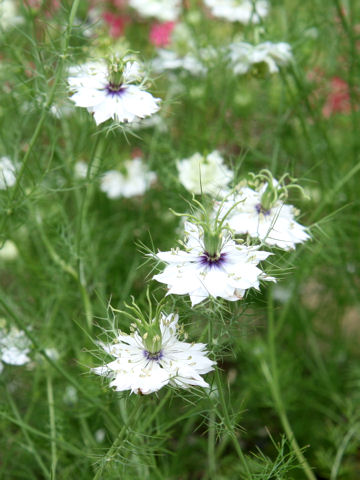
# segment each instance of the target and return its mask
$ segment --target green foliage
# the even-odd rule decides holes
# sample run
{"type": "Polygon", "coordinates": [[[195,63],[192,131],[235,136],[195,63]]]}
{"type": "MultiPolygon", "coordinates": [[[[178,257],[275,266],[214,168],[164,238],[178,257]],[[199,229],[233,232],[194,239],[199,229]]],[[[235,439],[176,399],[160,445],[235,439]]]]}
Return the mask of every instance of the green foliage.
{"type": "MultiPolygon", "coordinates": [[[[67,68],[91,57],[106,36],[105,26],[97,38],[87,36],[89,1],[63,1],[51,17],[45,14],[45,1],[39,9],[19,1],[23,23],[1,32],[0,99],[0,157],[7,156],[18,166],[16,185],[0,192],[0,240],[15,243],[19,255],[13,259],[0,257],[0,317],[24,331],[32,344],[31,362],[25,366],[5,365],[0,377],[0,479],[143,479],[278,480],[307,479],[352,480],[359,477],[360,375],[359,364],[360,314],[359,183],[360,179],[359,94],[359,41],[360,5],[354,0],[272,1],[271,12],[260,27],[238,25],[208,18],[195,1],[184,20],[196,35],[197,47],[228,43],[238,34],[246,41],[288,41],[293,47],[295,62],[277,75],[261,77],[226,75],[221,60],[202,78],[179,73],[174,82],[165,75],[155,78],[150,91],[163,99],[161,110],[165,131],[152,126],[135,132],[129,127],[96,126],[90,114],[80,107],[58,118],[50,109],[68,103],[67,68]],[[133,295],[140,307],[147,308],[147,287],[153,268],[143,255],[144,250],[168,250],[177,244],[180,219],[168,211],[183,212],[192,198],[179,182],[175,160],[219,149],[239,179],[265,168],[277,179],[286,173],[298,179],[307,196],[291,188],[288,200],[302,210],[301,222],[310,227],[313,240],[291,252],[275,252],[267,264],[279,283],[248,293],[243,301],[232,303],[210,299],[192,309],[188,297],[168,296],[168,311],[178,311],[190,341],[207,343],[211,357],[218,362],[218,369],[206,376],[210,389],[177,390],[169,387],[147,397],[113,392],[101,378],[91,373],[90,368],[104,364],[97,343],[117,327],[129,332],[129,320],[119,312],[133,295]],[[99,190],[99,180],[106,171],[119,167],[140,150],[148,167],[157,173],[158,181],[143,197],[110,200],[99,190]],[[349,109],[328,116],[323,113],[335,76],[349,85],[349,109]],[[75,176],[75,164],[82,159],[88,167],[85,179],[75,176]]],[[[127,42],[144,60],[154,56],[154,49],[148,42],[149,23],[134,17],[127,29],[127,42]]],[[[150,289],[153,303],[165,297],[164,285],[152,283],[150,289]]]]}

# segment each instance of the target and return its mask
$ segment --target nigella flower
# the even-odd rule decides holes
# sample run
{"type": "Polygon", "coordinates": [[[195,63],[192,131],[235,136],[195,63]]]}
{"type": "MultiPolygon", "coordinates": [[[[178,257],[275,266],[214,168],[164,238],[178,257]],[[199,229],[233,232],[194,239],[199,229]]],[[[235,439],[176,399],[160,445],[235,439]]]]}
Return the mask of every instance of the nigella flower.
{"type": "Polygon", "coordinates": [[[224,162],[222,157],[218,151],[214,151],[207,155],[201,155],[200,153],[196,153],[187,159],[179,160],[177,163],[177,167],[179,174],[179,179],[183,186],[189,191],[196,194],[206,193],[207,194],[217,194],[226,187],[233,177],[233,172],[224,165],[224,162]]]}
{"type": "Polygon", "coordinates": [[[268,182],[263,183],[255,190],[246,186],[239,189],[233,197],[225,202],[223,208],[225,213],[235,202],[235,206],[226,220],[230,228],[237,234],[247,234],[252,237],[260,240],[267,245],[276,246],[285,250],[295,249],[297,243],[302,243],[309,239],[310,235],[306,232],[306,228],[295,220],[296,209],[291,205],[285,204],[281,194],[282,190],[282,186],[274,179],[269,178],[268,182]]]}
{"type": "Polygon", "coordinates": [[[137,11],[142,17],[149,18],[155,18],[162,22],[175,21],[180,16],[181,10],[182,1],[180,0],[129,0],[129,5],[137,11]]]}
{"type": "Polygon", "coordinates": [[[3,369],[3,363],[11,365],[23,365],[30,361],[28,355],[30,351],[30,342],[23,332],[14,327],[7,329],[5,320],[0,318],[0,373],[3,369]]]}
{"type": "Polygon", "coordinates": [[[154,279],[168,285],[168,294],[189,295],[193,306],[210,297],[220,297],[230,301],[236,301],[242,298],[248,288],[259,288],[260,280],[275,281],[274,277],[269,277],[257,266],[259,262],[266,259],[270,254],[260,250],[256,247],[238,245],[227,231],[217,227],[212,230],[203,225],[186,222],[185,227],[187,238],[184,244],[184,250],[176,249],[170,251],[157,253],[156,258],[165,263],[166,267],[162,273],[155,275],[154,279]]]}
{"type": "Polygon", "coordinates": [[[209,387],[201,375],[211,371],[215,362],[210,360],[207,356],[206,345],[201,343],[189,343],[178,340],[178,315],[173,313],[167,315],[160,311],[156,318],[145,325],[136,319],[138,324],[131,335],[119,333],[112,344],[102,344],[103,349],[115,359],[108,364],[93,369],[94,373],[112,378],[109,386],[118,391],[130,390],[131,393],[142,394],[150,394],[169,384],[176,387],[187,388],[191,386],[209,387]]]}
{"type": "Polygon", "coordinates": [[[0,160],[0,190],[5,190],[9,187],[13,186],[16,182],[16,175],[15,177],[16,170],[14,165],[12,161],[7,157],[1,157],[0,160]]]}
{"type": "Polygon", "coordinates": [[[89,112],[93,113],[96,124],[100,124],[111,118],[118,122],[131,122],[151,115],[158,111],[160,99],[154,97],[143,89],[141,70],[139,63],[127,57],[121,59],[115,58],[108,64],[104,62],[91,62],[70,69],[70,74],[68,81],[71,90],[75,92],[70,98],[78,107],[86,108],[89,112]]]}
{"type": "Polygon", "coordinates": [[[247,24],[251,23],[256,24],[267,15],[269,6],[267,0],[204,0],[205,5],[209,8],[213,16],[218,17],[233,22],[239,22],[243,24],[247,24]]]}
{"type": "Polygon", "coordinates": [[[196,76],[201,76],[207,74],[207,67],[202,58],[204,54],[210,47],[198,48],[192,33],[185,23],[177,23],[171,33],[170,42],[166,49],[162,48],[157,50],[157,55],[152,62],[152,67],[155,72],[161,73],[167,71],[171,71],[175,70],[184,71],[196,76]]]}
{"type": "Polygon", "coordinates": [[[291,46],[287,43],[283,42],[278,43],[266,42],[256,45],[255,46],[245,42],[235,42],[229,45],[229,58],[231,67],[236,75],[242,75],[254,70],[257,74],[263,68],[265,68],[265,73],[268,72],[271,74],[279,72],[279,67],[284,66],[290,63],[293,57],[292,56],[291,46]]]}
{"type": "Polygon", "coordinates": [[[17,15],[17,8],[15,0],[0,0],[0,34],[2,30],[6,30],[23,22],[23,18],[17,15]]]}
{"type": "Polygon", "coordinates": [[[124,165],[123,173],[116,170],[111,170],[105,173],[102,178],[101,181],[100,189],[107,194],[108,197],[112,199],[123,197],[129,198],[134,196],[143,195],[149,187],[156,179],[156,174],[148,170],[146,166],[142,161],[141,158],[137,158],[126,161],[124,165]]]}

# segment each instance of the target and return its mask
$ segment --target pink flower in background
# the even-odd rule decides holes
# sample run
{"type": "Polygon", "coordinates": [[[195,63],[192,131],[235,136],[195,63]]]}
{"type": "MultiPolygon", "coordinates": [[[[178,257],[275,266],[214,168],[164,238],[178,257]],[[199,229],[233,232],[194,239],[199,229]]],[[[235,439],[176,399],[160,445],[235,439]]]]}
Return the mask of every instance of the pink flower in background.
{"type": "Polygon", "coordinates": [[[47,17],[51,17],[60,7],[60,1],[58,0],[51,0],[43,2],[42,0],[26,0],[26,4],[31,8],[37,10],[41,10],[39,9],[44,8],[45,14],[47,17]]]}
{"type": "Polygon", "coordinates": [[[325,103],[322,109],[323,116],[327,118],[336,113],[343,113],[348,114],[351,110],[349,88],[347,83],[339,77],[332,77],[330,85],[330,91],[328,95],[325,103]]]}
{"type": "Polygon", "coordinates": [[[110,12],[106,12],[103,14],[103,18],[106,23],[109,27],[109,33],[111,37],[116,38],[117,38],[123,35],[125,27],[129,20],[129,18],[125,16],[121,15],[117,15],[110,12]]]}
{"type": "Polygon", "coordinates": [[[149,35],[149,39],[152,44],[157,47],[164,47],[168,45],[170,41],[171,34],[175,26],[175,22],[170,21],[163,23],[154,23],[151,27],[150,33],[149,35]]]}

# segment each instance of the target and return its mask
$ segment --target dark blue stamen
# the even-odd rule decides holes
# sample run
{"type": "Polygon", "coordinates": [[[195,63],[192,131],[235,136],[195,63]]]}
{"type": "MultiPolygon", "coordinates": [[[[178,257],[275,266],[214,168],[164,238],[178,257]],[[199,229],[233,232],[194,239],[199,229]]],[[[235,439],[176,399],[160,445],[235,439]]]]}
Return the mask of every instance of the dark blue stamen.
{"type": "Polygon", "coordinates": [[[271,209],[265,209],[259,202],[256,206],[255,204],[255,208],[258,214],[264,214],[262,215],[266,216],[270,215],[271,211],[271,209]]]}
{"type": "Polygon", "coordinates": [[[126,87],[124,87],[121,85],[116,85],[112,83],[108,83],[110,84],[106,85],[105,89],[108,95],[113,96],[119,96],[123,94],[126,89],[126,87]]]}
{"type": "Polygon", "coordinates": [[[163,356],[163,352],[161,350],[158,352],[152,353],[148,351],[144,350],[143,352],[144,356],[147,360],[152,360],[156,361],[160,360],[163,356]]]}
{"type": "Polygon", "coordinates": [[[225,263],[227,254],[226,253],[222,253],[219,255],[211,255],[207,252],[204,252],[200,257],[200,261],[201,265],[206,266],[210,268],[217,267],[219,267],[225,263]]]}

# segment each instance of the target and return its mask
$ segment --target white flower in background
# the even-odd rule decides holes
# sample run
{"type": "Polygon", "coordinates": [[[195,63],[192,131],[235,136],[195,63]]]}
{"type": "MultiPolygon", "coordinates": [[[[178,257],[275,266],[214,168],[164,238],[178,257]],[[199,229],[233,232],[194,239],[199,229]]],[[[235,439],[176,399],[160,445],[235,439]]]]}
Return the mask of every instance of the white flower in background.
{"type": "Polygon", "coordinates": [[[185,388],[192,386],[209,387],[201,376],[213,370],[214,362],[207,358],[206,345],[201,343],[189,343],[178,340],[178,315],[173,313],[169,315],[161,313],[158,322],[157,334],[154,334],[155,320],[149,326],[150,333],[141,334],[138,328],[130,335],[120,333],[116,336],[115,343],[109,345],[103,344],[103,349],[116,359],[104,366],[92,369],[97,374],[107,376],[111,378],[110,386],[117,391],[129,390],[133,393],[149,394],[157,391],[168,384],[178,387],[185,388]]]}
{"type": "Polygon", "coordinates": [[[11,365],[23,365],[31,360],[28,356],[30,350],[30,342],[23,332],[14,327],[7,329],[5,320],[0,318],[0,373],[3,369],[3,365],[1,362],[11,365]]]}
{"type": "Polygon", "coordinates": [[[118,122],[129,122],[152,115],[158,111],[160,99],[154,97],[143,89],[141,68],[138,62],[126,58],[122,60],[116,60],[108,65],[104,62],[92,62],[75,67],[71,67],[68,82],[71,90],[75,92],[70,98],[76,106],[86,108],[89,112],[94,114],[94,118],[97,126],[110,118],[118,122]]]}
{"type": "Polygon", "coordinates": [[[198,153],[196,153],[189,158],[181,160],[177,162],[177,167],[179,174],[179,179],[183,186],[189,191],[196,194],[217,194],[224,189],[233,178],[233,172],[224,165],[224,162],[222,157],[218,151],[214,151],[205,156],[198,153]]]}
{"type": "Polygon", "coordinates": [[[259,23],[261,19],[267,16],[269,8],[269,3],[265,0],[204,0],[205,5],[209,8],[213,16],[218,17],[233,22],[239,22],[243,24],[247,24],[251,23],[255,24],[259,23]]]}
{"type": "Polygon", "coordinates": [[[55,118],[59,119],[70,116],[73,112],[75,106],[68,101],[64,100],[63,101],[52,104],[51,109],[50,107],[50,112],[55,118]]]}
{"type": "Polygon", "coordinates": [[[0,190],[4,190],[12,186],[16,183],[16,175],[15,177],[16,170],[14,165],[11,160],[7,157],[1,157],[0,160],[0,190]]]}
{"type": "Polygon", "coordinates": [[[100,188],[109,198],[113,199],[121,197],[129,198],[134,196],[143,195],[150,185],[150,184],[156,180],[156,174],[148,170],[146,166],[142,161],[140,157],[135,159],[126,161],[124,165],[124,173],[114,170],[109,171],[104,174],[101,180],[100,188]]]}
{"type": "Polygon", "coordinates": [[[142,17],[149,18],[155,18],[161,22],[174,21],[178,18],[181,12],[182,0],[129,0],[129,5],[137,11],[142,17]]]}
{"type": "MultiPolygon", "coordinates": [[[[238,234],[247,234],[260,240],[267,245],[276,246],[285,250],[295,249],[297,243],[302,243],[311,238],[304,226],[295,221],[296,209],[291,205],[287,205],[280,199],[274,201],[270,204],[264,206],[264,196],[268,184],[264,183],[259,190],[254,190],[248,187],[244,187],[239,190],[232,199],[225,202],[223,208],[226,213],[234,203],[238,204],[233,209],[227,219],[227,223],[234,232],[238,234]]],[[[278,183],[274,181],[274,186],[276,190],[278,183]]]]}
{"type": "Polygon", "coordinates": [[[10,240],[6,240],[2,245],[0,248],[0,260],[8,261],[12,261],[18,257],[18,250],[15,243],[14,242],[10,240]]]}
{"type": "Polygon", "coordinates": [[[209,57],[214,57],[214,50],[212,47],[200,48],[197,45],[192,32],[186,24],[182,23],[178,23],[175,27],[171,34],[171,42],[168,48],[157,49],[157,56],[152,62],[152,67],[155,72],[160,73],[167,71],[179,70],[187,72],[195,76],[199,76],[206,75],[208,69],[209,57]]]}
{"type": "Polygon", "coordinates": [[[23,18],[17,15],[17,11],[16,2],[13,0],[0,0],[0,34],[1,30],[5,30],[19,24],[23,22],[23,18]]]}
{"type": "Polygon", "coordinates": [[[75,177],[79,179],[85,179],[87,175],[88,168],[88,164],[84,161],[82,160],[80,160],[75,163],[74,170],[75,177]]]}
{"type": "Polygon", "coordinates": [[[78,401],[78,396],[77,389],[72,385],[67,385],[63,394],[63,399],[64,403],[70,406],[71,406],[75,405],[78,401]]]}
{"type": "Polygon", "coordinates": [[[140,119],[135,121],[131,124],[131,129],[134,131],[142,130],[150,128],[154,128],[160,132],[164,133],[168,131],[168,126],[163,117],[158,114],[156,114],[152,116],[144,119],[140,119]]]}
{"type": "Polygon", "coordinates": [[[193,53],[189,52],[182,55],[174,51],[166,49],[157,49],[157,56],[152,62],[152,67],[155,72],[160,73],[170,70],[183,70],[188,72],[195,76],[204,75],[207,73],[207,69],[202,63],[198,56],[193,53]]]}
{"type": "Polygon", "coordinates": [[[278,43],[266,42],[259,44],[255,46],[245,42],[235,42],[229,45],[229,56],[230,64],[235,74],[240,75],[248,73],[253,68],[265,65],[269,73],[273,74],[279,72],[279,67],[284,66],[290,63],[293,57],[292,55],[291,46],[287,43],[282,42],[278,43]]]}
{"type": "Polygon", "coordinates": [[[260,261],[264,260],[271,254],[263,251],[259,251],[257,247],[252,247],[237,245],[228,233],[220,234],[214,247],[214,235],[208,235],[209,241],[207,241],[203,228],[186,221],[185,230],[187,237],[185,244],[185,250],[176,249],[166,252],[158,252],[155,257],[167,264],[163,272],[154,276],[153,279],[168,285],[168,294],[189,295],[193,306],[210,297],[221,297],[230,301],[236,301],[242,298],[248,288],[259,288],[260,280],[275,281],[274,277],[270,277],[257,267],[260,261]]]}
{"type": "Polygon", "coordinates": [[[97,443],[103,443],[103,442],[105,439],[106,435],[106,431],[103,429],[99,429],[95,432],[94,436],[97,443]]]}

